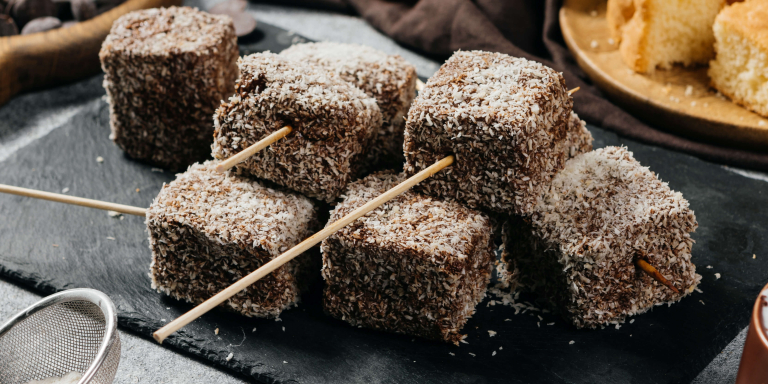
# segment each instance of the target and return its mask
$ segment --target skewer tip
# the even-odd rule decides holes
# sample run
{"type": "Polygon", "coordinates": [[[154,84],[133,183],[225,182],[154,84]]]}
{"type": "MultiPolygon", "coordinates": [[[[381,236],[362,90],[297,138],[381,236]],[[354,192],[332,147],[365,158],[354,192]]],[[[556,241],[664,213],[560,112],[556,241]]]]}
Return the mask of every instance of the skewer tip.
{"type": "Polygon", "coordinates": [[[159,331],[155,331],[152,336],[159,344],[162,344],[165,338],[159,334],[159,331]]]}
{"type": "Polygon", "coordinates": [[[569,96],[570,95],[573,95],[575,93],[579,90],[580,90],[580,87],[575,87],[577,88],[574,88],[568,91],[569,96]]]}
{"type": "Polygon", "coordinates": [[[635,264],[642,270],[655,280],[664,285],[674,292],[676,294],[680,294],[679,290],[670,282],[655,268],[646,261],[639,258],[635,260],[635,264]]]}

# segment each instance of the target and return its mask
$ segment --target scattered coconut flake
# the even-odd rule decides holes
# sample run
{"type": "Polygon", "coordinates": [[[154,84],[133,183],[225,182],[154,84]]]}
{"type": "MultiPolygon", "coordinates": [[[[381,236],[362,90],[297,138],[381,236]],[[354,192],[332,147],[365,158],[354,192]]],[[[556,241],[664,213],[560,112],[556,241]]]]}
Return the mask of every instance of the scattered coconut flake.
{"type": "Polygon", "coordinates": [[[252,333],[256,332],[257,328],[255,326],[252,331],[252,333]]]}
{"type": "Polygon", "coordinates": [[[706,305],[705,304],[703,300],[699,300],[699,301],[702,305],[706,305]]]}
{"type": "Polygon", "coordinates": [[[283,325],[282,330],[284,332],[285,332],[285,328],[283,325]]]}
{"type": "Polygon", "coordinates": [[[715,273],[714,275],[716,279],[720,279],[721,278],[721,274],[719,273],[715,273]]]}
{"type": "Polygon", "coordinates": [[[555,324],[555,322],[549,322],[551,323],[547,323],[546,325],[551,326],[555,324]]]}
{"type": "Polygon", "coordinates": [[[490,337],[492,337],[496,336],[497,332],[496,332],[492,330],[489,330],[487,331],[490,337]]]}
{"type": "Polygon", "coordinates": [[[693,92],[693,86],[691,85],[687,85],[685,91],[684,95],[688,97],[692,96],[693,92]]]}
{"type": "Polygon", "coordinates": [[[106,239],[111,240],[117,240],[113,237],[110,236],[106,237],[106,239]]]}
{"type": "Polygon", "coordinates": [[[710,265],[707,265],[706,267],[707,269],[711,269],[714,268],[710,265]]]}
{"type": "Polygon", "coordinates": [[[235,353],[231,353],[226,357],[226,361],[230,361],[233,358],[234,354],[235,353]]]}
{"type": "Polygon", "coordinates": [[[631,319],[629,322],[630,324],[634,323],[635,319],[631,319]]]}
{"type": "Polygon", "coordinates": [[[471,353],[467,353],[473,357],[476,357],[476,354],[469,352],[471,353]]]}
{"type": "Polygon", "coordinates": [[[575,341],[573,340],[572,339],[569,343],[569,345],[571,345],[575,344],[575,341]]]}
{"type": "Polygon", "coordinates": [[[590,47],[594,49],[598,48],[599,44],[596,40],[592,40],[590,43],[590,47]]]}
{"type": "Polygon", "coordinates": [[[122,213],[115,211],[110,210],[108,211],[107,212],[108,216],[113,217],[119,217],[123,214],[122,213]]]}
{"type": "Polygon", "coordinates": [[[613,45],[615,44],[615,40],[613,38],[609,38],[608,41],[609,45],[613,45]]]}
{"type": "Polygon", "coordinates": [[[63,188],[61,192],[64,193],[68,193],[70,189],[68,187],[64,187],[66,188],[63,188]]]}
{"type": "Polygon", "coordinates": [[[214,332],[216,336],[217,335],[219,334],[219,328],[216,328],[214,332]]]}
{"type": "Polygon", "coordinates": [[[287,361],[283,361],[283,364],[287,364],[288,362],[287,361]]]}
{"type": "Polygon", "coordinates": [[[100,156],[99,155],[96,159],[96,160],[98,163],[102,163],[104,162],[104,158],[100,156]]]}
{"type": "Polygon", "coordinates": [[[449,352],[449,355],[454,356],[455,356],[455,353],[451,352],[449,352]]]}
{"type": "Polygon", "coordinates": [[[151,172],[155,172],[162,173],[164,172],[163,169],[157,168],[151,168],[151,172]]]}
{"type": "Polygon", "coordinates": [[[495,356],[497,352],[495,351],[493,351],[492,354],[492,356],[495,356]]]}

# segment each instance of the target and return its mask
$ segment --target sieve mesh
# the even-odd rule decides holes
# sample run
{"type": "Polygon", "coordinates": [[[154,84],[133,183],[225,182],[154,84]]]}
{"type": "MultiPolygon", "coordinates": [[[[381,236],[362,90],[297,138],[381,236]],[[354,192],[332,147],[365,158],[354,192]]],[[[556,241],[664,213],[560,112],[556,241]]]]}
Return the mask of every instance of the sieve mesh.
{"type": "MultiPolygon", "coordinates": [[[[30,381],[65,375],[73,371],[85,374],[97,361],[99,350],[108,331],[108,323],[102,310],[98,304],[85,300],[73,300],[54,303],[39,309],[34,306],[26,310],[26,315],[0,335],[0,384],[24,384],[30,381]]],[[[120,342],[118,332],[113,329],[110,333],[113,339],[111,348],[106,349],[107,355],[90,380],[81,380],[81,383],[98,384],[112,383],[118,366],[120,355],[120,342]]]]}

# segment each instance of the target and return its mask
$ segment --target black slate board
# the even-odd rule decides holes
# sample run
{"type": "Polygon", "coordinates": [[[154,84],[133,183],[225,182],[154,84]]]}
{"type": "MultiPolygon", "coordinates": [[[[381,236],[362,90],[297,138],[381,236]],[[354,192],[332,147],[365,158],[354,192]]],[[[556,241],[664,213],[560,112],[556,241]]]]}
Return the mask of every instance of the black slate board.
{"type": "MultiPolygon", "coordinates": [[[[659,307],[618,329],[576,330],[554,315],[545,313],[542,320],[500,305],[488,307],[486,299],[465,328],[469,343],[460,347],[354,328],[322,314],[318,283],[299,308],[284,312],[282,321],[250,319],[219,311],[211,312],[166,341],[166,345],[262,382],[435,382],[658,383],[690,381],[747,324],[751,303],[768,277],[768,255],[765,238],[768,228],[768,183],[743,177],[696,158],[632,142],[591,126],[596,147],[626,144],[636,157],[689,199],[701,225],[695,235],[694,260],[704,278],[700,287],[704,293],[697,293],[670,307],[659,307]],[[723,275],[718,281],[713,277],[716,271],[723,275]],[[488,329],[498,333],[491,338],[488,329]]],[[[44,293],[78,287],[90,287],[106,292],[118,307],[120,326],[149,338],[153,331],[192,307],[165,297],[151,290],[148,275],[150,253],[142,217],[125,216],[123,220],[109,217],[106,212],[0,194],[0,275],[44,293]]],[[[172,174],[153,172],[150,167],[127,159],[108,139],[108,111],[105,102],[96,98],[66,124],[0,162],[0,183],[58,192],[69,187],[68,194],[146,207],[172,174]],[[104,163],[94,160],[102,155],[104,163]]],[[[298,38],[262,23],[255,43],[243,47],[244,53],[265,49],[278,51],[298,38]]],[[[74,86],[88,85],[96,95],[100,82],[92,79],[74,86]]]]}

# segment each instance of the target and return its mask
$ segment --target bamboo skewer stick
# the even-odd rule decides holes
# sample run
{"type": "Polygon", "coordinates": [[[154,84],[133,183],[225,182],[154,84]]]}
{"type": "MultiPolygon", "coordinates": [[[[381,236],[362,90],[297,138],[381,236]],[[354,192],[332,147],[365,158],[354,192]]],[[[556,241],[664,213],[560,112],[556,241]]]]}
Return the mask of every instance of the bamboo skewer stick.
{"type": "Polygon", "coordinates": [[[244,161],[249,157],[262,150],[292,132],[292,126],[286,126],[274,132],[258,142],[252,145],[235,155],[219,163],[216,167],[216,172],[223,173],[238,164],[244,161]]]}
{"type": "Polygon", "coordinates": [[[11,186],[0,184],[0,192],[21,196],[29,197],[51,201],[81,206],[105,210],[109,210],[138,216],[145,216],[147,209],[119,204],[59,194],[11,186]]]}
{"type": "Polygon", "coordinates": [[[570,95],[573,95],[575,93],[579,90],[580,90],[580,87],[575,87],[577,88],[574,88],[568,91],[569,96],[570,95]]]}
{"type": "Polygon", "coordinates": [[[680,293],[678,289],[670,282],[657,270],[645,260],[638,258],[635,261],[636,266],[638,266],[642,271],[646,273],[655,280],[662,284],[666,286],[678,295],[680,293]]]}
{"type": "Polygon", "coordinates": [[[450,155],[442,159],[360,207],[287,251],[236,282],[222,291],[160,329],[153,334],[154,339],[161,344],[167,337],[185,326],[276,269],[304,252],[339,230],[371,211],[406,191],[454,162],[454,156],[450,155]]]}
{"type": "Polygon", "coordinates": [[[419,79],[417,77],[416,82],[416,90],[420,92],[424,89],[425,85],[425,83],[419,79]]]}

